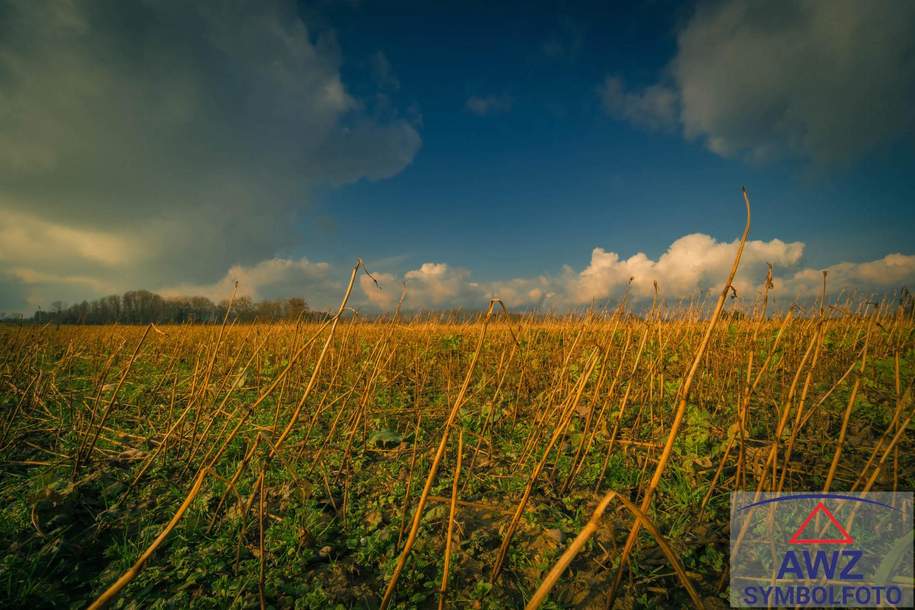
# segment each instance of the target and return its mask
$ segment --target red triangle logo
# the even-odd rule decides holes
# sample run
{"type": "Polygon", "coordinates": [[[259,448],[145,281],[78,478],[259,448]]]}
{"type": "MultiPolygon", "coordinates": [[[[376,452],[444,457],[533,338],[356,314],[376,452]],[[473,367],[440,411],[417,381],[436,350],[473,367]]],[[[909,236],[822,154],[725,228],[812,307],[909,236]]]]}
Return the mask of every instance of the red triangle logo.
{"type": "Polygon", "coordinates": [[[809,514],[788,542],[791,544],[852,544],[855,540],[821,501],[816,506],[809,514]],[[824,513],[831,523],[841,534],[841,538],[802,538],[803,532],[817,513],[824,513]]]}

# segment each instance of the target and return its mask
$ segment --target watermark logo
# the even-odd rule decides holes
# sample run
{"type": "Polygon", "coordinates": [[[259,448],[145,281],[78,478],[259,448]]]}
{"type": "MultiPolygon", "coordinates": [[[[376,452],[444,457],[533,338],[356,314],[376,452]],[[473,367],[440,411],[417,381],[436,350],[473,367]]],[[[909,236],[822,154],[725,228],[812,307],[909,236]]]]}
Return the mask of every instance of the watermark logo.
{"type": "Polygon", "coordinates": [[[913,542],[912,493],[766,493],[738,492],[731,495],[730,547],[730,602],[733,607],[913,607],[913,542]]]}
{"type": "Polygon", "coordinates": [[[852,544],[855,540],[821,501],[816,506],[810,513],[794,534],[789,541],[790,544],[852,544]],[[801,538],[801,536],[813,519],[822,512],[827,517],[829,521],[842,535],[840,538],[801,538]]]}

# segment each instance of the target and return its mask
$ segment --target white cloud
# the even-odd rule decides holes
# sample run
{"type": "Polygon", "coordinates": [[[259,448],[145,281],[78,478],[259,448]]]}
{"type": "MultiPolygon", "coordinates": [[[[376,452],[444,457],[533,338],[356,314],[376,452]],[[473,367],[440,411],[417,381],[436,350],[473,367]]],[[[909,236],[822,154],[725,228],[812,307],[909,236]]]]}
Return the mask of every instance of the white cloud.
{"type": "MultiPolygon", "coordinates": [[[[572,278],[566,280],[565,296],[572,303],[585,304],[595,300],[620,297],[630,278],[634,278],[631,289],[633,297],[646,299],[652,297],[655,281],[663,295],[674,298],[684,298],[719,289],[735,257],[738,241],[720,242],[705,234],[695,233],[678,238],[655,262],[641,252],[623,260],[616,253],[594,248],[590,265],[572,278]]],[[[741,261],[741,267],[733,285],[739,292],[750,291],[759,284],[760,276],[764,277],[767,262],[780,267],[790,267],[800,262],[805,245],[799,242],[788,243],[775,239],[767,242],[752,239],[747,243],[741,261]]]]}
{"type": "Polygon", "coordinates": [[[665,71],[663,82],[641,91],[627,92],[617,80],[609,79],[601,91],[610,114],[651,128],[675,115],[686,137],[702,140],[708,148],[719,155],[759,161],[788,157],[807,159],[823,165],[849,162],[897,138],[913,138],[915,115],[911,109],[915,86],[915,3],[904,0],[869,2],[834,0],[828,2],[770,3],[745,0],[727,0],[702,5],[679,32],[677,54],[665,71]],[[669,107],[675,101],[676,113],[669,107]]]}
{"type": "Polygon", "coordinates": [[[402,288],[406,286],[405,308],[416,310],[463,308],[476,309],[487,304],[493,287],[481,285],[471,279],[469,269],[455,268],[444,263],[426,262],[416,269],[407,271],[400,279],[389,273],[375,274],[377,285],[369,278],[364,276],[360,279],[360,287],[371,305],[387,310],[392,309],[399,300],[402,288]]]}
{"type": "MultiPolygon", "coordinates": [[[[617,303],[629,286],[629,296],[636,306],[650,302],[656,282],[661,298],[670,302],[717,294],[730,268],[739,241],[723,242],[697,232],[677,239],[656,260],[641,252],[625,257],[598,246],[592,250],[590,262],[578,271],[566,265],[560,273],[483,282],[474,280],[470,270],[439,262],[427,262],[400,275],[386,272],[358,276],[359,288],[350,300],[352,306],[390,311],[398,304],[403,284],[407,291],[404,306],[408,310],[483,309],[492,297],[500,297],[511,310],[535,308],[559,311],[617,303]]],[[[343,293],[348,270],[323,262],[273,257],[250,265],[234,264],[217,281],[205,283],[176,283],[159,290],[163,296],[200,295],[218,301],[229,297],[238,281],[238,294],[258,299],[302,296],[313,308],[327,310],[336,306],[343,293]]],[[[776,269],[770,300],[777,306],[814,300],[820,292],[822,280],[821,270],[801,266],[805,249],[803,242],[748,240],[734,284],[739,298],[746,304],[757,297],[770,262],[776,269]]],[[[915,256],[896,253],[874,261],[840,263],[826,267],[830,294],[853,291],[864,296],[886,294],[904,287],[915,288],[915,256]]],[[[47,305],[52,299],[79,300],[79,290],[91,289],[99,293],[113,292],[115,287],[99,276],[53,274],[17,266],[0,275],[0,285],[14,280],[31,291],[30,305],[47,305]]]]}
{"type": "Polygon", "coordinates": [[[400,82],[394,71],[392,64],[383,52],[379,51],[370,56],[369,61],[372,77],[379,89],[384,90],[397,90],[400,86],[400,82]]]}
{"type": "Polygon", "coordinates": [[[479,284],[470,280],[470,273],[467,269],[453,268],[443,263],[423,263],[419,269],[408,271],[404,276],[411,303],[421,303],[426,307],[437,307],[463,305],[480,299],[484,293],[479,284]]]}
{"type": "MultiPolygon", "coordinates": [[[[629,286],[630,298],[637,304],[651,301],[656,281],[662,299],[673,301],[717,294],[726,278],[736,252],[738,241],[722,242],[704,234],[696,233],[676,239],[656,260],[640,252],[626,258],[599,247],[593,249],[590,264],[578,271],[566,266],[560,274],[486,282],[473,281],[469,270],[449,267],[446,263],[426,263],[402,276],[408,288],[405,306],[411,309],[430,309],[455,307],[484,308],[491,297],[500,297],[509,308],[524,309],[533,307],[561,311],[597,304],[616,303],[629,286]]],[[[782,305],[814,299],[819,293],[822,280],[821,270],[801,267],[805,246],[802,242],[749,240],[746,245],[734,286],[739,298],[751,303],[759,293],[770,262],[775,268],[775,287],[770,294],[772,301],[782,305]]],[[[915,288],[915,256],[892,254],[879,260],[860,263],[841,263],[827,267],[831,294],[841,290],[885,294],[902,287],[915,288]]],[[[371,304],[382,309],[392,309],[400,294],[399,279],[391,273],[377,276],[382,286],[380,291],[367,277],[360,281],[363,294],[371,304]]]]}
{"type": "Polygon", "coordinates": [[[639,92],[627,91],[621,78],[613,76],[607,78],[599,89],[600,98],[606,112],[614,117],[649,129],[664,130],[673,128],[677,122],[678,101],[676,92],[670,88],[659,84],[652,85],[639,92]]]}
{"type": "Polygon", "coordinates": [[[551,59],[576,60],[583,49],[585,37],[585,27],[580,23],[566,16],[560,16],[556,27],[550,36],[541,46],[544,55],[551,59]]]}
{"type": "Polygon", "coordinates": [[[484,116],[507,112],[512,109],[513,99],[506,95],[490,95],[488,96],[472,96],[466,100],[465,107],[468,111],[479,116],[484,116]]]}
{"type": "MultiPolygon", "coordinates": [[[[826,267],[827,274],[827,290],[832,296],[841,292],[854,293],[865,296],[886,294],[904,287],[910,290],[915,289],[915,256],[894,253],[877,260],[858,263],[845,262],[826,267]]],[[[775,288],[790,298],[799,299],[808,298],[819,293],[822,286],[822,274],[820,270],[802,269],[783,278],[775,278],[775,288]]]]}
{"type": "Polygon", "coordinates": [[[342,280],[331,273],[331,266],[325,262],[312,262],[305,258],[297,259],[272,258],[250,266],[240,265],[233,265],[220,280],[209,284],[179,284],[160,291],[163,296],[204,296],[216,301],[228,298],[232,295],[237,281],[239,296],[248,296],[256,300],[270,298],[303,297],[313,308],[330,308],[341,296],[342,280]]]}
{"type": "Polygon", "coordinates": [[[374,280],[364,274],[360,275],[358,282],[363,294],[367,298],[369,303],[383,310],[392,310],[399,300],[398,287],[398,282],[394,275],[387,273],[373,273],[374,280]]]}

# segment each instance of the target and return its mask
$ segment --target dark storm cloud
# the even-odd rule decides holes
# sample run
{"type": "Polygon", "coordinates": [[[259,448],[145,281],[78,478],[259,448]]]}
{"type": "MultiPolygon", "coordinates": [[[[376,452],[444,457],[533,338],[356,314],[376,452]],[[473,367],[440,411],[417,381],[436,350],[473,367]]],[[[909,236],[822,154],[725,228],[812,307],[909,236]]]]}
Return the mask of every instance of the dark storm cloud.
{"type": "MultiPolygon", "coordinates": [[[[44,259],[82,262],[82,275],[110,278],[122,263],[120,283],[127,286],[214,279],[231,264],[256,262],[292,243],[295,212],[305,206],[310,187],[393,176],[410,163],[422,141],[413,125],[395,115],[383,122],[371,118],[364,103],[350,95],[340,76],[341,54],[332,32],[312,32],[287,1],[194,3],[170,2],[34,2],[28,0],[6,3],[0,11],[0,186],[0,233],[19,230],[10,226],[15,218],[31,227],[35,241],[62,231],[79,243],[87,231],[109,242],[112,260],[57,251],[65,242],[48,239],[44,259]]],[[[36,257],[5,252],[0,266],[45,273],[51,270],[32,267],[36,257]]]]}

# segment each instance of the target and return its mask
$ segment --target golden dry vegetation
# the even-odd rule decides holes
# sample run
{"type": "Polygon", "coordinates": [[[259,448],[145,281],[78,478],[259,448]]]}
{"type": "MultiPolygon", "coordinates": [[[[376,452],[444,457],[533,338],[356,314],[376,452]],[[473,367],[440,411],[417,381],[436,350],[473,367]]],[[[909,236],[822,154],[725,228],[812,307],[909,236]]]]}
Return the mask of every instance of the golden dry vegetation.
{"type": "Polygon", "coordinates": [[[191,326],[5,326],[0,329],[2,499],[0,593],[8,605],[71,606],[108,603],[134,607],[422,607],[440,604],[459,607],[605,607],[610,591],[622,607],[719,605],[727,583],[728,493],[733,490],[893,490],[913,487],[911,387],[915,357],[912,315],[887,303],[782,312],[764,317],[759,302],[754,312],[725,313],[713,327],[699,309],[653,309],[640,318],[620,310],[564,317],[507,316],[496,303],[487,315],[465,323],[439,318],[360,320],[345,313],[324,323],[191,326]],[[683,388],[695,363],[690,389],[683,388]]]}

